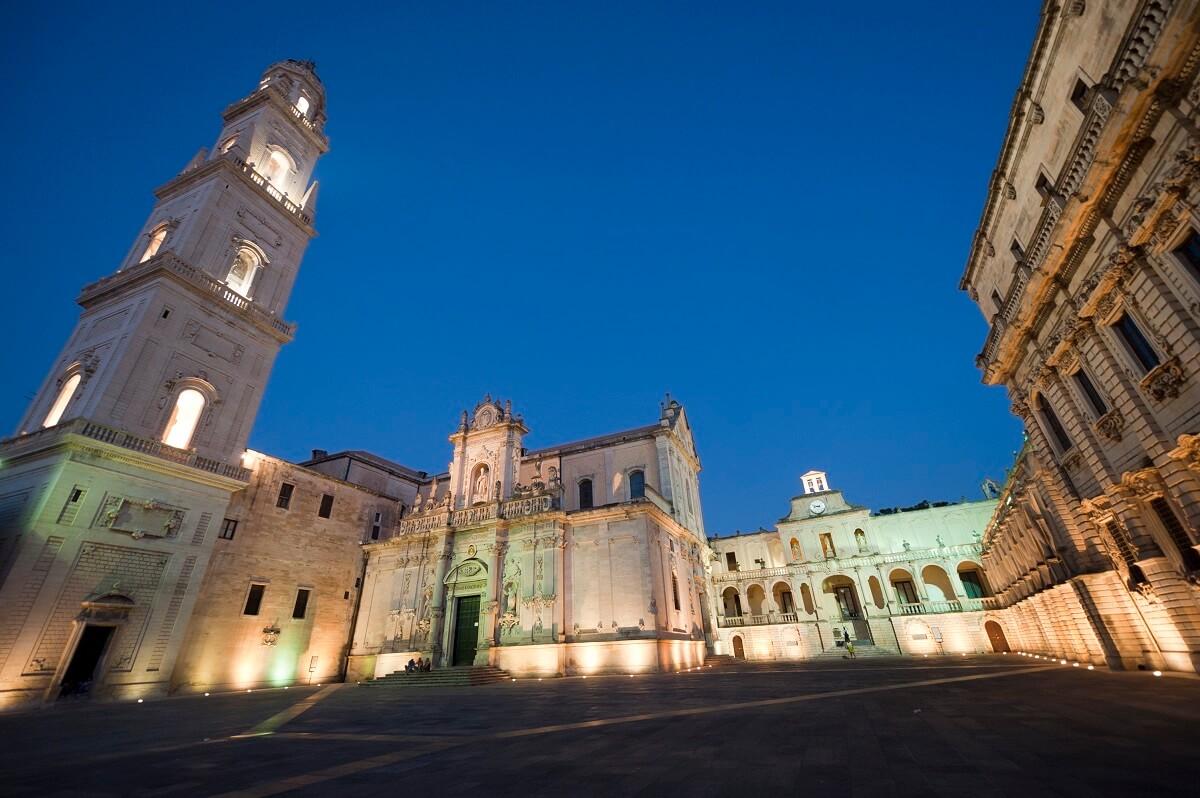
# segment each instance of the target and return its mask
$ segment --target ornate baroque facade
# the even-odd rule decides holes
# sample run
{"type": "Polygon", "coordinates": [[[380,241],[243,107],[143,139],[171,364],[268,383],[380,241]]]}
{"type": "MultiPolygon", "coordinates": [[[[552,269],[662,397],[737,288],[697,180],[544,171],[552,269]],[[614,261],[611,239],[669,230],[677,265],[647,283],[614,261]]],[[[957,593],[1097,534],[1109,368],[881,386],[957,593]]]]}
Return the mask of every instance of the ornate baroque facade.
{"type": "Polygon", "coordinates": [[[961,285],[980,306],[991,327],[978,361],[987,384],[1007,386],[1014,413],[1024,420],[1027,440],[984,539],[983,561],[997,596],[987,600],[990,618],[1001,625],[1013,647],[1107,664],[1115,668],[1150,667],[1194,671],[1200,663],[1200,550],[1200,235],[1200,181],[1200,14],[1197,3],[1167,0],[1101,2],[1046,3],[961,285]]]}

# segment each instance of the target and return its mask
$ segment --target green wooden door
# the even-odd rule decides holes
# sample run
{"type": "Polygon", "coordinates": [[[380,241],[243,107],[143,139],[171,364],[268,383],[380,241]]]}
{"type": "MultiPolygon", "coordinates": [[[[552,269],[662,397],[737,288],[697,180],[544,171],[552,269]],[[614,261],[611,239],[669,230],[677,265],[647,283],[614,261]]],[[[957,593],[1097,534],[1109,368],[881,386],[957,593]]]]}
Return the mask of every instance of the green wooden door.
{"type": "Polygon", "coordinates": [[[480,597],[476,595],[457,598],[452,665],[472,665],[474,661],[478,639],[480,597]]]}

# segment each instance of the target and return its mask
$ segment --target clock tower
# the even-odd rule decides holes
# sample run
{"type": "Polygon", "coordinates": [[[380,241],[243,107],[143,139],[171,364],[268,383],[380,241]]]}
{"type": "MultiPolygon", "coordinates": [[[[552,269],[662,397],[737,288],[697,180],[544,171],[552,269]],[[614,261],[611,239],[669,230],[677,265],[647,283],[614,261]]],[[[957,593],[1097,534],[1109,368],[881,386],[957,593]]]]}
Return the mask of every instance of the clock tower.
{"type": "Polygon", "coordinates": [[[86,684],[92,692],[131,696],[165,691],[215,536],[232,493],[246,487],[249,473],[240,462],[274,359],[295,330],[283,315],[303,254],[312,236],[317,187],[312,177],[317,158],[327,151],[325,93],[311,62],[289,60],[271,66],[251,93],[227,108],[214,147],[202,150],[154,194],[158,200],[129,251],[110,274],[84,287],[77,300],[83,312],[12,438],[0,442],[0,703],[55,699],[86,684]]]}

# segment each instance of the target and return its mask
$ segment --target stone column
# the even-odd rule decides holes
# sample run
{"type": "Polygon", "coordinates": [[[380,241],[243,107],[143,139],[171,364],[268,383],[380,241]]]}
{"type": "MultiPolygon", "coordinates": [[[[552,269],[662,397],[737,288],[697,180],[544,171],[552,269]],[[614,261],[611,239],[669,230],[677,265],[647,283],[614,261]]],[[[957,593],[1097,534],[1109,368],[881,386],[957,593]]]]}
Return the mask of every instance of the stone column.
{"type": "Polygon", "coordinates": [[[447,627],[445,617],[447,600],[445,582],[448,568],[453,556],[450,547],[452,543],[452,533],[448,531],[438,541],[434,556],[436,561],[435,578],[432,595],[433,605],[431,610],[430,653],[438,667],[446,667],[449,663],[444,644],[447,627]]]}

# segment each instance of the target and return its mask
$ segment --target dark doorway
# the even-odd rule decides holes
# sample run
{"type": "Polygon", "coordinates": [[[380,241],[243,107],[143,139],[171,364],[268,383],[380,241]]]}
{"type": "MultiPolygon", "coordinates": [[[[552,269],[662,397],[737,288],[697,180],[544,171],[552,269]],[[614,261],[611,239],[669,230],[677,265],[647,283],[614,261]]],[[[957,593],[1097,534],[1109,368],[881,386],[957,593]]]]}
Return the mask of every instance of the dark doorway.
{"type": "Polygon", "coordinates": [[[85,625],[63,677],[60,697],[85,695],[91,690],[95,677],[97,668],[115,628],[111,626],[85,625]]]}
{"type": "Polygon", "coordinates": [[[739,659],[745,659],[745,654],[743,641],[740,636],[734,636],[732,640],[733,646],[734,656],[739,659]]]}
{"type": "Polygon", "coordinates": [[[992,647],[993,652],[998,653],[1006,652],[1010,651],[1003,629],[997,622],[988,620],[985,624],[985,629],[992,647]]]}
{"type": "Polygon", "coordinates": [[[474,664],[478,639],[480,597],[476,595],[457,598],[454,634],[452,665],[457,666],[474,664]]]}

